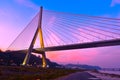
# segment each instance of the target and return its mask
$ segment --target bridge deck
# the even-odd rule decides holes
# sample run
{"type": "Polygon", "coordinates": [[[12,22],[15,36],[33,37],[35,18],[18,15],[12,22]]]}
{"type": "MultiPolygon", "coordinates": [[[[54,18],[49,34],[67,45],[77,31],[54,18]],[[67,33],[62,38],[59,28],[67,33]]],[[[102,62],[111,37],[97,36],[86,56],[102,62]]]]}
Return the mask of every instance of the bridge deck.
{"type": "MultiPolygon", "coordinates": [[[[98,47],[111,46],[120,45],[120,39],[115,39],[117,40],[113,40],[99,41],[87,43],[84,43],[80,44],[82,43],[76,44],[67,45],[59,46],[47,47],[42,50],[45,51],[52,51],[65,50],[77,49],[90,48],[98,47]]],[[[33,52],[37,52],[37,53],[41,51],[43,51],[39,48],[35,49],[33,49],[33,52]]]]}
{"type": "MultiPolygon", "coordinates": [[[[41,51],[53,51],[66,50],[77,49],[90,48],[99,47],[112,46],[120,45],[120,39],[115,39],[117,40],[111,40],[101,41],[86,43],[84,43],[80,44],[82,43],[76,44],[67,45],[59,46],[47,47],[43,49],[39,48],[33,49],[32,52],[39,53],[41,53],[41,51]]],[[[13,51],[14,53],[17,52],[22,52],[26,53],[27,51],[27,49],[23,50],[11,51],[10,50],[11,54],[13,51]]]]}

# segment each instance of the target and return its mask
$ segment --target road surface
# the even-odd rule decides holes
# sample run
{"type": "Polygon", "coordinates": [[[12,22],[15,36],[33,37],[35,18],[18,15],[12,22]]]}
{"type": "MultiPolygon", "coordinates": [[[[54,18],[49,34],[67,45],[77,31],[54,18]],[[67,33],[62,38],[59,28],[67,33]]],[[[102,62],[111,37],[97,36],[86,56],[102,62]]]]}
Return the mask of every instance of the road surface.
{"type": "Polygon", "coordinates": [[[76,72],[78,73],[73,73],[69,75],[56,79],[54,80],[102,80],[100,79],[99,79],[92,75],[87,72],[76,72]]]}

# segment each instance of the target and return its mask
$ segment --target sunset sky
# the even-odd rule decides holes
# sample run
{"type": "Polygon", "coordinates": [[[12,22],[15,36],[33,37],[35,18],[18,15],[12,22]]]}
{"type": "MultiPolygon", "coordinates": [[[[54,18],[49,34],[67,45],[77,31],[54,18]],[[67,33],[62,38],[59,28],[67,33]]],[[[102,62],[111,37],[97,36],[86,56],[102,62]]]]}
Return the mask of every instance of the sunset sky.
{"type": "MultiPolygon", "coordinates": [[[[51,10],[61,12],[65,12],[79,14],[85,14],[95,16],[101,16],[115,18],[120,18],[120,0],[0,0],[0,49],[5,50],[12,42],[17,36],[26,26],[30,21],[36,14],[39,10],[39,6],[43,6],[43,8],[47,10],[51,10]]],[[[61,64],[75,63],[76,64],[82,64],[97,65],[103,67],[119,67],[120,69],[119,59],[120,61],[120,46],[115,46],[113,47],[107,47],[97,48],[81,49],[65,51],[53,52],[47,52],[47,57],[52,61],[57,62],[61,64]]]]}

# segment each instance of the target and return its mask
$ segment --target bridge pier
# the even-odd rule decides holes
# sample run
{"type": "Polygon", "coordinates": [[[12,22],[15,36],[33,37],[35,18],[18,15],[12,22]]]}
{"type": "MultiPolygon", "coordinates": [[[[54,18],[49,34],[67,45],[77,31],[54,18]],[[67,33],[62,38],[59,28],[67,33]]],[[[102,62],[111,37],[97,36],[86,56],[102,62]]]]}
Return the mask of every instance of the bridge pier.
{"type": "MultiPolygon", "coordinates": [[[[42,67],[45,68],[47,67],[46,55],[44,51],[40,51],[42,52],[38,53],[42,55],[42,67]]],[[[29,62],[31,54],[32,53],[29,53],[31,52],[27,53],[24,60],[22,64],[24,66],[28,66],[26,65],[30,63],[29,62]]]]}
{"type": "Polygon", "coordinates": [[[23,66],[27,66],[27,65],[29,62],[30,57],[31,53],[27,53],[22,64],[23,66]]]}
{"type": "Polygon", "coordinates": [[[45,52],[42,52],[42,67],[45,68],[47,67],[46,55],[45,52]]]}
{"type": "MultiPolygon", "coordinates": [[[[33,38],[27,53],[24,60],[22,65],[27,65],[29,61],[31,53],[32,53],[36,39],[39,33],[40,43],[41,49],[44,49],[44,43],[42,31],[42,26],[41,28],[42,24],[42,12],[43,8],[41,6],[40,8],[40,12],[38,24],[38,27],[33,38]]],[[[44,68],[48,67],[47,66],[46,58],[45,51],[42,50],[38,53],[42,54],[42,67],[44,68]]]]}

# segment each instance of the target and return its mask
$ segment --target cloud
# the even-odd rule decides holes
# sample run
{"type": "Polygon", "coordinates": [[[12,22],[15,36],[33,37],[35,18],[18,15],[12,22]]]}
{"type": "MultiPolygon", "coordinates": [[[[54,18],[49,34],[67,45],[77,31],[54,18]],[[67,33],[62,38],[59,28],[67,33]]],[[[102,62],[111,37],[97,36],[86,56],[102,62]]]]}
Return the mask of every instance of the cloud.
{"type": "Polygon", "coordinates": [[[120,4],[120,0],[112,0],[111,7],[116,6],[114,5],[120,4]]]}
{"type": "Polygon", "coordinates": [[[80,64],[91,63],[91,62],[98,54],[98,52],[96,50],[92,49],[79,49],[81,50],[76,49],[78,50],[73,50],[59,51],[47,52],[47,56],[50,60],[60,63],[64,64],[69,63],[78,63],[79,61],[80,64]]]}
{"type": "Polygon", "coordinates": [[[27,7],[38,10],[39,7],[30,1],[26,0],[14,0],[14,1],[27,7]]]}
{"type": "Polygon", "coordinates": [[[101,65],[99,66],[105,67],[109,67],[113,68],[114,67],[118,68],[120,65],[117,63],[119,63],[120,53],[119,55],[120,51],[119,50],[120,46],[115,46],[111,47],[106,47],[98,48],[97,51],[99,52],[96,58],[94,58],[93,63],[94,64],[101,65]]]}

